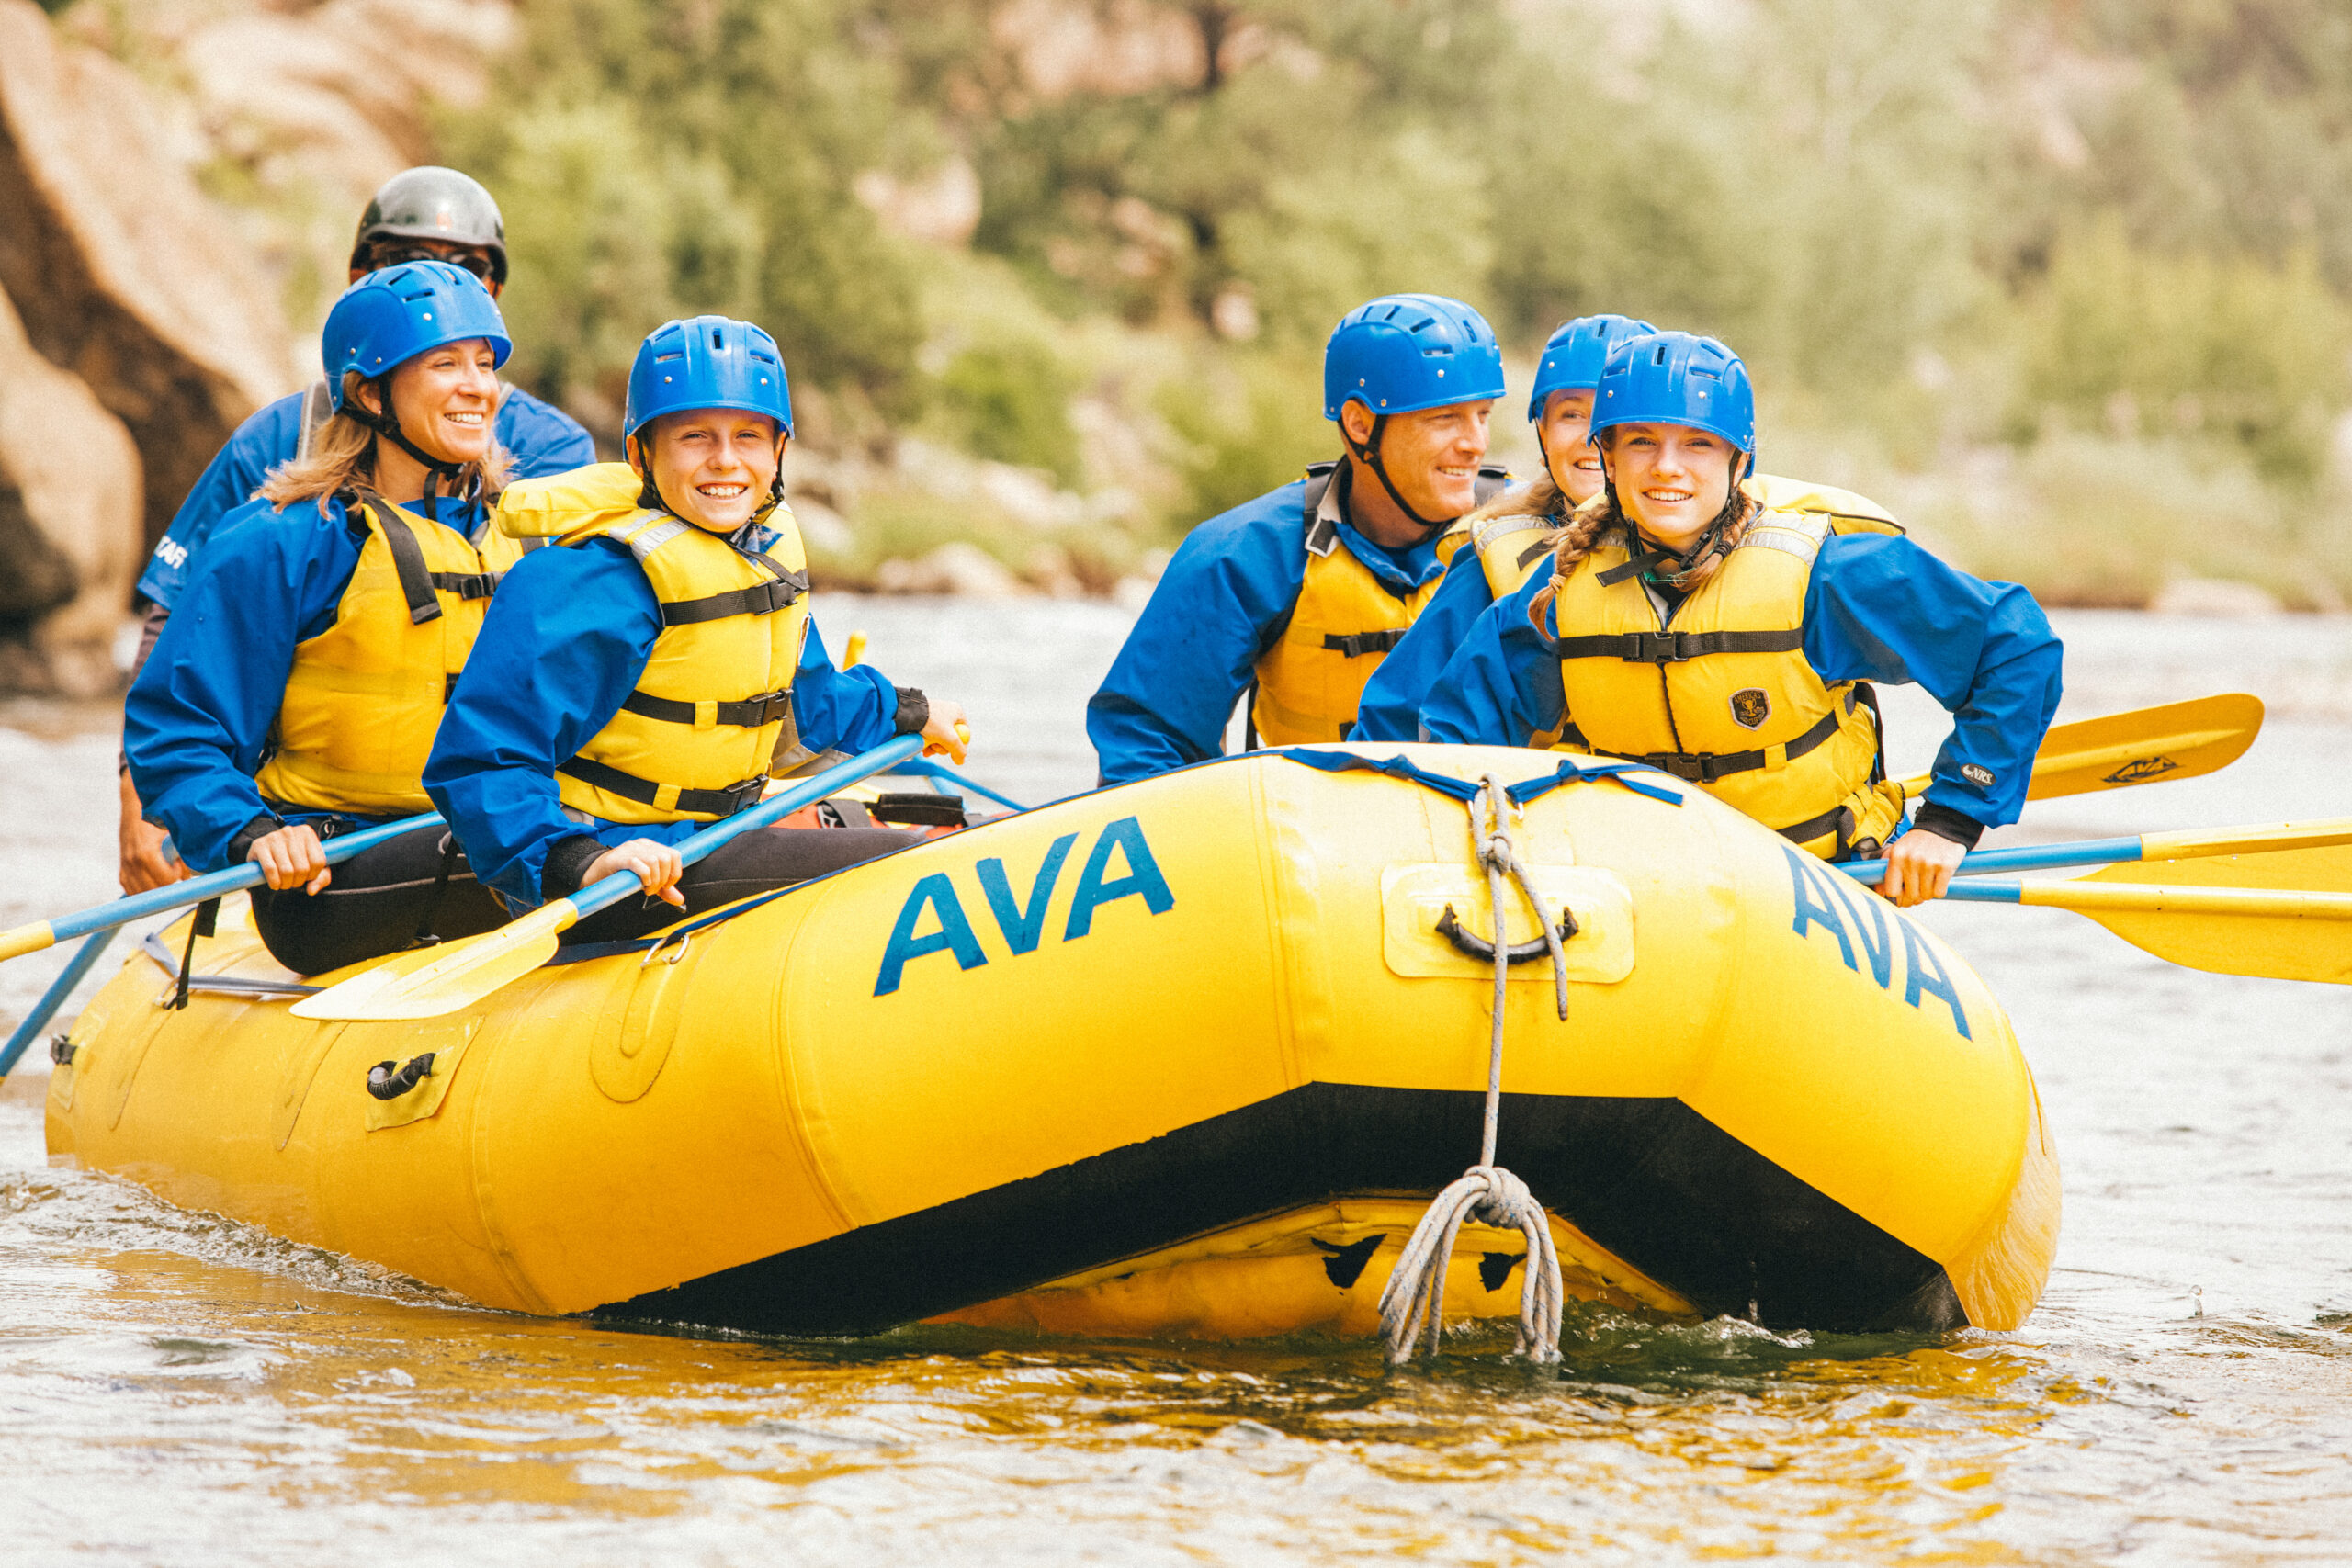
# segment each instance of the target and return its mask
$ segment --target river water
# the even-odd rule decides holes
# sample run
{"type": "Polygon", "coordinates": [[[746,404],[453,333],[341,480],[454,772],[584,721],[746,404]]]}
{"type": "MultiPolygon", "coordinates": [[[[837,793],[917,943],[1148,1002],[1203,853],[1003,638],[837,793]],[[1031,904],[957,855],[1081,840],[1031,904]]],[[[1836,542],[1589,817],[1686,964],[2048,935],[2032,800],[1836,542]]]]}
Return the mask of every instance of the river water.
{"type": "MultiPolygon", "coordinates": [[[[1771,1336],[1735,1322],[1666,1328],[1592,1311],[1571,1315],[1565,1377],[1539,1376],[1474,1343],[1434,1370],[1386,1375],[1369,1348],[1310,1343],[1248,1348],[1040,1342],[918,1328],[858,1343],[714,1342],[485,1313],[363,1265],[160,1203],[123,1181],[45,1168],[38,1055],[0,1096],[0,1562],[10,1563],[497,1562],[501,1564],[1347,1562],[1393,1554],[1437,1563],[1657,1563],[1747,1559],[2052,1563],[2352,1562],[2352,997],[2343,989],[2180,971],[2060,910],[1939,908],[1931,919],[2005,998],[2034,1065],[2065,1168],[2065,1230],[2047,1298],[2022,1331],[1930,1338],[1771,1336]]],[[[2067,718],[2233,688],[2263,694],[2272,716],[2254,751],[2222,775],[2038,804],[2009,842],[2352,811],[2352,620],[2200,621],[2085,613],[2058,617],[2069,645],[2067,718]]],[[[1091,782],[1080,709],[1125,631],[1119,612],[1091,604],[835,601],[820,611],[834,646],[861,625],[883,669],[967,702],[979,736],[973,773],[1024,799],[1070,793],[1091,782]]],[[[0,925],[93,902],[111,892],[111,716],[19,703],[0,709],[0,925]]],[[[1923,764],[1941,732],[1932,705],[1894,693],[1894,764],[1923,764]]],[[[0,1020],[12,1024],[59,965],[54,954],[0,967],[0,1020]]]]}

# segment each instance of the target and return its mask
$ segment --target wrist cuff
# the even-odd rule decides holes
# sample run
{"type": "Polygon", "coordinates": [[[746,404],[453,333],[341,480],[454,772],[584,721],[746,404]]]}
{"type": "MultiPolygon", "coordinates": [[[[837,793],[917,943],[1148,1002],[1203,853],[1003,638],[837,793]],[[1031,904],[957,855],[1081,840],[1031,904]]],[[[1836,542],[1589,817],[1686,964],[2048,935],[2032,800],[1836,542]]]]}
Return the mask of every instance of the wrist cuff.
{"type": "Polygon", "coordinates": [[[896,688],[898,704],[894,723],[894,734],[900,735],[921,733],[929,722],[930,707],[927,697],[921,690],[913,688],[896,688]]]}
{"type": "Polygon", "coordinates": [[[587,869],[603,853],[605,847],[594,838],[582,835],[564,838],[550,847],[544,863],[541,882],[543,897],[548,900],[568,897],[581,888],[587,869]]]}
{"type": "Polygon", "coordinates": [[[1937,803],[1928,802],[1921,805],[1914,819],[1913,829],[1931,832],[1973,851],[1985,830],[1985,825],[1952,808],[1937,803]]]}
{"type": "Polygon", "coordinates": [[[249,859],[254,842],[284,825],[273,816],[262,815],[252,819],[231,838],[227,852],[228,865],[232,867],[244,863],[249,859]]]}

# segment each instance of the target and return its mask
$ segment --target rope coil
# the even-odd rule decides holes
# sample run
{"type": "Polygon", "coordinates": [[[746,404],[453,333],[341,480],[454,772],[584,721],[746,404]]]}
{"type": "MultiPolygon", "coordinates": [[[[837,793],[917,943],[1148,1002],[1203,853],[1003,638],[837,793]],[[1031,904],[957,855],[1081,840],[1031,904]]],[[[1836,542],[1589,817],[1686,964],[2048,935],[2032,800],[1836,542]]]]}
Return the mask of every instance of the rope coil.
{"type": "Polygon", "coordinates": [[[1553,966],[1558,1017],[1567,1020],[1566,961],[1554,916],[1537,889],[1510,834],[1509,815],[1515,808],[1499,779],[1488,773],[1467,803],[1474,850],[1487,875],[1493,922],[1493,985],[1488,1077],[1480,1160],[1440,1194],[1415,1227],[1380,1299],[1380,1312],[1391,1366],[1410,1360],[1422,1339],[1433,1355],[1441,1343],[1445,1274],[1461,1226],[1467,1220],[1521,1232],[1528,1244],[1514,1352],[1539,1363],[1558,1362],[1564,1301],[1560,1265],[1545,1213],[1521,1178],[1495,1164],[1510,958],[1506,931],[1507,877],[1532,908],[1553,966]]]}

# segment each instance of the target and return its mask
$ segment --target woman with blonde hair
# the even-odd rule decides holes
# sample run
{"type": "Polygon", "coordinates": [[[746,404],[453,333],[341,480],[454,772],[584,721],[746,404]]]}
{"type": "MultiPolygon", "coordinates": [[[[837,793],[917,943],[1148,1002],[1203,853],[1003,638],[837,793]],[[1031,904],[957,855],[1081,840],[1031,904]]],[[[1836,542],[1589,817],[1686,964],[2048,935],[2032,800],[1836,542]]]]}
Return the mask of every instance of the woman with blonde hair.
{"type": "Polygon", "coordinates": [[[413,943],[489,930],[505,918],[440,826],[401,836],[329,870],[323,839],[432,810],[419,779],[448,694],[464,664],[500,574],[520,547],[486,531],[486,500],[503,487],[508,458],[494,440],[501,367],[512,344],[490,291],[469,272],[443,262],[411,262],[367,275],[335,302],[322,338],[334,410],[304,456],[280,468],[216,534],[126,702],[126,753],[140,797],[199,873],[250,860],[263,868],[266,886],[252,894],[255,926],[274,956],[298,974],[318,974],[413,943]]]}
{"type": "Polygon", "coordinates": [[[1419,739],[1419,706],[1437,677],[1487,605],[1521,586],[1572,510],[1600,493],[1603,475],[1587,438],[1598,380],[1611,349],[1622,342],[1657,331],[1649,323],[1610,313],[1573,319],[1555,329],[1544,345],[1527,411],[1545,468],[1536,479],[1498,496],[1454,524],[1453,532],[1462,537],[1436,594],[1373,675],[1363,693],[1351,740],[1408,741],[1419,739]]]}
{"type": "Polygon", "coordinates": [[[1779,482],[1766,500],[1742,490],[1756,453],[1753,394],[1744,364],[1715,340],[1667,332],[1621,343],[1600,376],[1589,438],[1606,476],[1603,493],[1559,531],[1546,570],[1486,612],[1430,691],[1419,720],[1430,739],[1523,746],[1564,730],[1586,750],[1641,761],[1700,786],[1826,860],[1888,854],[1884,894],[1904,906],[1941,895],[1961,858],[1986,829],[2017,819],[2037,750],[2059,700],[2062,649],[2030,592],[1957,571],[1908,540],[1890,517],[1838,509],[1838,492],[1779,482]],[[1923,684],[1956,717],[1916,820],[1885,773],[1878,708],[1869,682],[1923,684]]]}

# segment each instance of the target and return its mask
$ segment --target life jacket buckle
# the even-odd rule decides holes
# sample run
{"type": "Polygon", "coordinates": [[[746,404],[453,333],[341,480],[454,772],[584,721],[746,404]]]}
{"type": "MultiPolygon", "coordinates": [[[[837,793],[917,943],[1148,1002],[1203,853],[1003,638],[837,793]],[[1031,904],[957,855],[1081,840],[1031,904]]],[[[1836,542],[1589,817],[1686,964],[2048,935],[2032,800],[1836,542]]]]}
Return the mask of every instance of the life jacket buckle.
{"type": "Polygon", "coordinates": [[[1659,664],[1686,661],[1692,656],[1686,650],[1682,633],[1635,631],[1626,634],[1626,651],[1623,656],[1623,661],[1659,664]]]}

